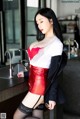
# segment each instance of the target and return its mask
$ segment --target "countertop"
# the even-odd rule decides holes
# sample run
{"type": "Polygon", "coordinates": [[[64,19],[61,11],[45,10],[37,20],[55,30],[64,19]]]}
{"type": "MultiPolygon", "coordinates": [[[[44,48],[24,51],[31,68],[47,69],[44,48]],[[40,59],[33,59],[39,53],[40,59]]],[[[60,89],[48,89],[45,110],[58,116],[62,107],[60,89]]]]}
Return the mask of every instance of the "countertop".
{"type": "Polygon", "coordinates": [[[14,86],[20,85],[25,82],[26,84],[26,78],[17,78],[17,76],[13,76],[15,77],[11,79],[1,78],[0,79],[0,92],[5,90],[9,88],[16,87],[14,86]]]}
{"type": "Polygon", "coordinates": [[[14,75],[12,79],[8,78],[9,76],[9,69],[8,71],[9,67],[3,67],[5,68],[0,68],[0,102],[4,101],[13,97],[26,91],[27,91],[27,81],[28,77],[24,78],[18,78],[17,75],[14,75]]]}

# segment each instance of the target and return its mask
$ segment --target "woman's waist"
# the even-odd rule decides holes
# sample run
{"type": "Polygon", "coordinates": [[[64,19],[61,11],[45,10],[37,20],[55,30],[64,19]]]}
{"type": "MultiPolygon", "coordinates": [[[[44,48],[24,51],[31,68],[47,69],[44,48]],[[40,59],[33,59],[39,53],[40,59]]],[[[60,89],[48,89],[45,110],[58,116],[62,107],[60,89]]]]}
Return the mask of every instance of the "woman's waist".
{"type": "Polygon", "coordinates": [[[30,72],[34,74],[34,73],[38,75],[40,74],[44,74],[48,72],[48,68],[45,68],[36,66],[30,65],[30,72]]]}
{"type": "Polygon", "coordinates": [[[30,79],[42,79],[46,78],[48,73],[48,69],[46,68],[38,67],[31,65],[30,65],[29,78],[30,79]]]}

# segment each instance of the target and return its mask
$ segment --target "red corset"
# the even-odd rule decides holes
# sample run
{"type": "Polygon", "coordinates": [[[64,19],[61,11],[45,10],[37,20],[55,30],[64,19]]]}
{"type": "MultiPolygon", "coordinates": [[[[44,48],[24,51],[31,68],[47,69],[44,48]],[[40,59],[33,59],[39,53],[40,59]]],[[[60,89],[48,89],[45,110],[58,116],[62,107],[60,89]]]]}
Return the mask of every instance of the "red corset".
{"type": "Polygon", "coordinates": [[[41,48],[37,47],[36,48],[32,48],[30,51],[30,48],[27,50],[30,58],[30,60],[38,53],[41,48]]]}
{"type": "Polygon", "coordinates": [[[31,65],[30,69],[29,80],[28,85],[29,83],[29,90],[32,94],[33,93],[41,95],[44,95],[46,86],[46,80],[48,72],[48,69],[47,68],[43,68],[34,66],[31,65]]]}

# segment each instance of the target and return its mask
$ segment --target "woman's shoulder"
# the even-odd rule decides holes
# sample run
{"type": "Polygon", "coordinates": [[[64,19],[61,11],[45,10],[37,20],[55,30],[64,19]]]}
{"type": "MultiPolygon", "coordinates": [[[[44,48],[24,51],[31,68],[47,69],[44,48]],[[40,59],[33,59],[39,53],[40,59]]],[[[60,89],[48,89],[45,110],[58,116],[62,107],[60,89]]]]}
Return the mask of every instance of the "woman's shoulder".
{"type": "Polygon", "coordinates": [[[56,37],[54,37],[54,39],[50,46],[49,45],[48,51],[51,56],[61,55],[63,50],[63,43],[56,37]]]}
{"type": "Polygon", "coordinates": [[[59,44],[63,45],[63,44],[58,37],[55,36],[54,38],[54,42],[57,44],[59,44]]]}
{"type": "Polygon", "coordinates": [[[52,49],[57,48],[55,49],[59,48],[57,49],[62,48],[63,48],[63,44],[58,37],[55,36],[52,43],[51,44],[52,49]]]}

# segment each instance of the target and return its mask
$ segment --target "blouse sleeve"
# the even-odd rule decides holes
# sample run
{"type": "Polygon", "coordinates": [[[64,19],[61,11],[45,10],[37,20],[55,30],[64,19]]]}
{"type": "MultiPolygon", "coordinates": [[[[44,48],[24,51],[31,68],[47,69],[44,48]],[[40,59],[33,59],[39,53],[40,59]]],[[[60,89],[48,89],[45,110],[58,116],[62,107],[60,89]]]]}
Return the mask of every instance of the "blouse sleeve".
{"type": "Polygon", "coordinates": [[[55,42],[57,43],[53,43],[48,50],[48,52],[51,57],[59,55],[61,55],[63,50],[63,44],[60,42],[55,42]]]}

